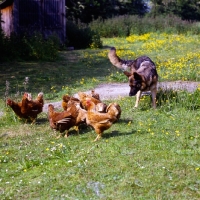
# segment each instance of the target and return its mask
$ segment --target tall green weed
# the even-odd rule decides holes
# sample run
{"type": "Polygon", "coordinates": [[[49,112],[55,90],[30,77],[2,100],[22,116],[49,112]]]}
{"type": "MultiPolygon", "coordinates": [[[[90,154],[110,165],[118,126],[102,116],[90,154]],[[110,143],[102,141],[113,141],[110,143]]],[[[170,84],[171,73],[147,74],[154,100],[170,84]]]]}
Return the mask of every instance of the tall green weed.
{"type": "Polygon", "coordinates": [[[125,37],[128,35],[129,35],[131,24],[130,16],[124,15],[125,16],[121,16],[112,18],[105,20],[104,20],[100,18],[96,20],[95,20],[89,24],[89,26],[92,30],[96,30],[100,35],[102,37],[125,37]]]}

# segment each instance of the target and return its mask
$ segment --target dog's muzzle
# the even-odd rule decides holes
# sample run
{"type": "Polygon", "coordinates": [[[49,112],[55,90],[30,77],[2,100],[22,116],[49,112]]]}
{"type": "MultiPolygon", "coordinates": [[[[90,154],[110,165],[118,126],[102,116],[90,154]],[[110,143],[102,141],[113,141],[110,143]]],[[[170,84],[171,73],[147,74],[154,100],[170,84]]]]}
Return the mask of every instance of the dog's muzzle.
{"type": "Polygon", "coordinates": [[[129,96],[135,96],[137,92],[135,93],[129,93],[129,96]]]}
{"type": "Polygon", "coordinates": [[[135,96],[139,90],[139,88],[135,88],[133,87],[130,89],[129,96],[135,96]]]}

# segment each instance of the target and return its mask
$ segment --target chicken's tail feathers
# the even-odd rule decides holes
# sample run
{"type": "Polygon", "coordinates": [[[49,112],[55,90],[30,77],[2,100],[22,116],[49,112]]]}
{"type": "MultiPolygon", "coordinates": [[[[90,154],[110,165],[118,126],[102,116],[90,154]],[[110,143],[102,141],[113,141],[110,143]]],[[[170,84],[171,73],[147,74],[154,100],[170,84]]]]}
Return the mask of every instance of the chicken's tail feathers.
{"type": "Polygon", "coordinates": [[[30,101],[32,100],[32,96],[31,93],[25,92],[23,96],[23,99],[28,99],[26,100],[30,101]]]}
{"type": "Polygon", "coordinates": [[[71,113],[72,117],[76,118],[78,115],[79,111],[77,110],[79,110],[76,106],[75,104],[71,104],[68,111],[71,113]]]}
{"type": "Polygon", "coordinates": [[[121,109],[120,105],[114,102],[115,103],[110,103],[107,107],[106,112],[112,115],[113,116],[115,116],[118,120],[120,118],[122,110],[121,112],[121,109]]]}
{"type": "Polygon", "coordinates": [[[45,93],[42,92],[38,93],[38,95],[36,99],[40,104],[41,102],[42,107],[44,104],[44,94],[45,93]]]}
{"type": "Polygon", "coordinates": [[[70,121],[72,119],[68,117],[67,117],[65,118],[64,118],[56,122],[58,124],[64,124],[70,121]]]}
{"type": "Polygon", "coordinates": [[[44,95],[43,91],[42,93],[41,91],[39,94],[38,92],[38,97],[43,97],[44,95]]]}

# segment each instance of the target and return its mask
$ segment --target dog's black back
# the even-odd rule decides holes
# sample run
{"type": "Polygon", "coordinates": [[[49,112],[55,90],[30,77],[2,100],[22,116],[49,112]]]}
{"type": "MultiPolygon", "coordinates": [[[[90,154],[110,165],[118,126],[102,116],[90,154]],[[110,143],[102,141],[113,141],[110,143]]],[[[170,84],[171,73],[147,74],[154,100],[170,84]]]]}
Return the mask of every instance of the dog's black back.
{"type": "Polygon", "coordinates": [[[136,58],[134,61],[134,66],[137,71],[141,65],[141,63],[145,62],[143,61],[148,61],[153,65],[155,66],[155,64],[149,57],[145,56],[143,56],[136,58]]]}

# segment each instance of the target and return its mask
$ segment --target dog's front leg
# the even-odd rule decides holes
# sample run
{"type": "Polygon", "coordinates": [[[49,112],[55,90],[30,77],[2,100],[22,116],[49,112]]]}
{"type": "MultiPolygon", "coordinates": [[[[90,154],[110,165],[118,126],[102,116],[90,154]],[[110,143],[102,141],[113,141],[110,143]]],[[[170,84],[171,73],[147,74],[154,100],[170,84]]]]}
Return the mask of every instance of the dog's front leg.
{"type": "Polygon", "coordinates": [[[135,106],[133,107],[137,108],[138,107],[141,96],[141,92],[142,94],[141,90],[139,90],[136,95],[136,99],[135,106]]]}
{"type": "Polygon", "coordinates": [[[152,106],[155,110],[156,106],[156,97],[157,89],[155,88],[151,90],[152,98],[152,106]]]}

